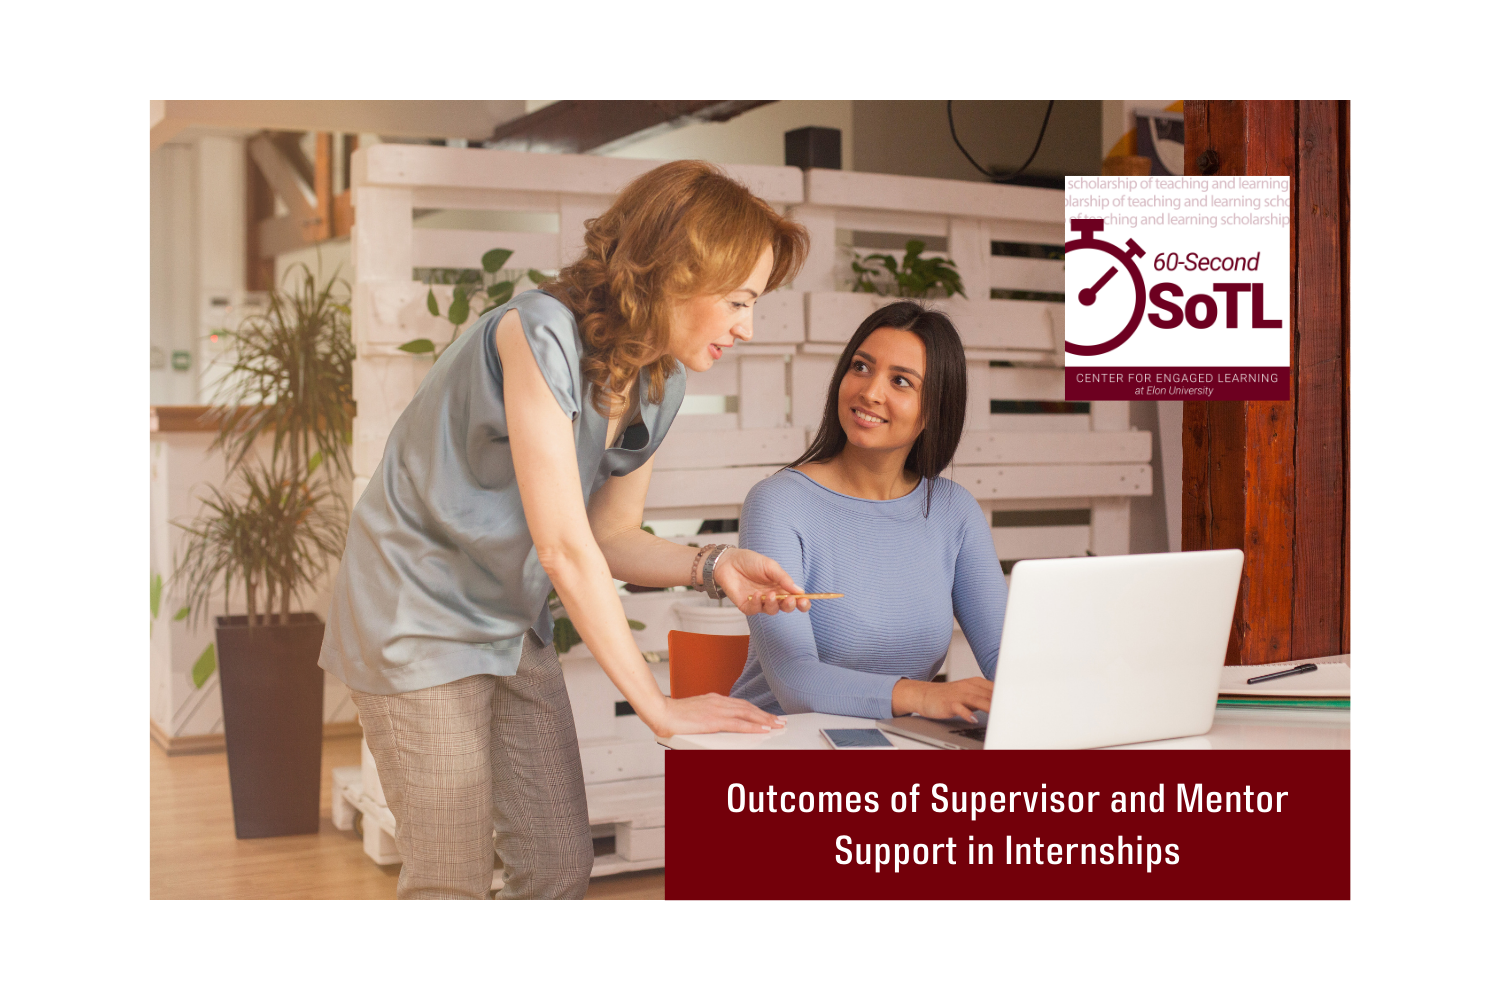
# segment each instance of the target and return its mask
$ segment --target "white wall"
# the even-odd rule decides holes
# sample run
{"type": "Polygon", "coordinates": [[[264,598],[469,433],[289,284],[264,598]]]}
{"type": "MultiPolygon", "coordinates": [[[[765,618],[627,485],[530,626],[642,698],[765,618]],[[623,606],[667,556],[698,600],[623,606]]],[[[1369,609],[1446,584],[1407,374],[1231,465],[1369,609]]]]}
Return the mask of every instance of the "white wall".
{"type": "Polygon", "coordinates": [[[150,341],[168,362],[165,368],[151,370],[151,401],[153,405],[193,405],[207,401],[205,390],[217,376],[212,361],[219,348],[208,339],[213,329],[230,324],[244,300],[245,248],[245,152],[242,138],[207,134],[190,142],[169,143],[151,152],[151,296],[150,341]],[[169,367],[173,351],[189,351],[192,366],[185,372],[169,367]]]}
{"type": "Polygon", "coordinates": [[[721,123],[695,123],[612,150],[610,156],[643,159],[704,159],[719,163],[785,166],[785,132],[809,126],[837,128],[841,131],[842,169],[850,170],[853,160],[853,101],[776,101],[721,123]]]}
{"type": "Polygon", "coordinates": [[[197,284],[195,208],[196,157],[193,146],[170,144],[150,152],[151,230],[150,346],[165,367],[150,369],[151,403],[158,405],[192,405],[197,399],[196,357],[193,370],[178,373],[169,366],[173,351],[194,350],[196,319],[194,311],[197,284]]]}

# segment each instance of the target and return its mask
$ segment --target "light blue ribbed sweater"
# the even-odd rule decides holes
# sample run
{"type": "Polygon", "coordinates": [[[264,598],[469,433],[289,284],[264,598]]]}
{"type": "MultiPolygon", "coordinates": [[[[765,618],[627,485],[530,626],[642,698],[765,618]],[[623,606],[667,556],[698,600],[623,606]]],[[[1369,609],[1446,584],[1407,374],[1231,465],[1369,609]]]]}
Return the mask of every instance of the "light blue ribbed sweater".
{"type": "Polygon", "coordinates": [[[813,601],[810,612],[750,616],[751,641],[746,667],[731,693],[773,713],[821,712],[871,718],[891,717],[891,691],[901,677],[928,682],[943,665],[956,617],[987,679],[993,679],[1008,592],[985,517],[972,495],[949,479],[935,479],[930,514],[924,517],[928,492],[925,483],[905,497],[884,502],[854,498],[830,490],[797,471],[785,469],[752,487],[741,509],[739,545],[776,559],[806,592],[843,592],[843,599],[813,601]]]}

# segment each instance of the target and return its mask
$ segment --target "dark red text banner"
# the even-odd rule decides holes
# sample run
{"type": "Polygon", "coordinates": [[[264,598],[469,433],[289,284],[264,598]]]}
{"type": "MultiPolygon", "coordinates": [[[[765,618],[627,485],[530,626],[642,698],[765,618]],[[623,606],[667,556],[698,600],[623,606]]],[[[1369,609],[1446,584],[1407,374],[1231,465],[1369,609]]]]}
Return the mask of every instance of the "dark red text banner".
{"type": "Polygon", "coordinates": [[[668,899],[1349,899],[1349,755],[1348,751],[1079,752],[737,752],[675,751],[667,754],[668,899]]]}
{"type": "Polygon", "coordinates": [[[1290,368],[1286,367],[1070,367],[1065,368],[1065,399],[1071,401],[1156,400],[1285,401],[1290,399],[1290,368]]]}

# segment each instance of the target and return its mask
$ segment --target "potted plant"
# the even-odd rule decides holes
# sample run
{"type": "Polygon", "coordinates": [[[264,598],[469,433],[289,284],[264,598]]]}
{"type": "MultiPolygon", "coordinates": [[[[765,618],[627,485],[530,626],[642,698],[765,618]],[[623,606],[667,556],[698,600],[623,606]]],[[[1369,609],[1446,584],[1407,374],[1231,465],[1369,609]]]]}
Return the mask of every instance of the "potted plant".
{"type": "Polygon", "coordinates": [[[192,619],[207,614],[212,598],[222,590],[224,614],[216,618],[215,634],[236,836],[246,838],[317,832],[319,824],[323,674],[317,663],[324,627],[316,614],[291,611],[298,597],[316,585],[331,560],[341,555],[348,513],[341,494],[350,473],[349,447],[352,440],[352,346],[347,285],[335,278],[321,284],[304,265],[300,277],[288,272],[281,289],[270,292],[266,310],[219,334],[228,338],[234,359],[215,387],[219,404],[210,413],[220,426],[212,447],[224,452],[229,480],[223,489],[211,485],[198,517],[180,526],[188,535],[174,565],[174,579],[192,619]]]}
{"type": "Polygon", "coordinates": [[[862,258],[856,257],[851,263],[855,275],[854,292],[890,294],[903,298],[924,299],[940,289],[945,297],[957,295],[967,298],[954,261],[943,257],[921,257],[926,245],[924,241],[912,239],[907,242],[905,254],[899,264],[892,254],[871,254],[862,258]],[[881,269],[888,273],[889,278],[881,277],[881,269]]]}

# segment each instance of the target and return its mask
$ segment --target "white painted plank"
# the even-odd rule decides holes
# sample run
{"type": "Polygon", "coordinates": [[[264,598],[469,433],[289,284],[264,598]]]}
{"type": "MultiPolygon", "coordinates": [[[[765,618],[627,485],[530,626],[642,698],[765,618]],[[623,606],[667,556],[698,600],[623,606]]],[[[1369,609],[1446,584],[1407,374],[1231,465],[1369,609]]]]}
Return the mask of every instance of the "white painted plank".
{"type": "MultiPolygon", "coordinates": [[[[1015,401],[1061,401],[1065,399],[1066,388],[1063,368],[1017,367],[992,367],[988,369],[986,391],[989,399],[1015,401]]],[[[975,388],[971,381],[971,392],[975,388]]]]}
{"type": "Polygon", "coordinates": [[[843,230],[918,236],[947,236],[949,221],[946,216],[864,209],[840,209],[836,212],[837,228],[843,230]]]}
{"type": "Polygon", "coordinates": [[[353,194],[358,222],[351,234],[356,281],[384,280],[388,279],[411,280],[412,258],[411,194],[408,190],[392,189],[358,188],[353,194]]]}
{"type": "Polygon", "coordinates": [[[580,258],[584,250],[585,222],[590,219],[597,218],[610,206],[612,198],[591,195],[566,193],[557,196],[559,218],[558,247],[557,251],[559,266],[567,266],[580,258]]]}
{"type": "Polygon", "coordinates": [[[954,465],[1149,463],[1151,455],[1151,436],[1149,431],[1069,433],[1008,433],[985,430],[964,433],[954,459],[954,465]]]}
{"type": "MultiPolygon", "coordinates": [[[[1122,498],[1104,497],[1093,502],[1091,551],[1098,556],[1130,554],[1130,500],[1122,498]]],[[[1147,466],[1147,487],[1145,493],[1150,493],[1149,466],[1147,466]]]]}
{"type": "Polygon", "coordinates": [[[686,371],[687,384],[685,389],[687,395],[733,396],[738,394],[738,367],[739,357],[732,352],[728,356],[715,363],[706,372],[686,371]]]}
{"type": "MultiPolygon", "coordinates": [[[[836,245],[836,216],[833,209],[799,204],[791,207],[788,214],[807,229],[809,237],[809,252],[802,269],[791,284],[794,289],[803,292],[832,292],[838,288],[843,277],[836,245]]],[[[849,270],[845,264],[842,270],[849,270]]]]}
{"type": "Polygon", "coordinates": [[[967,359],[966,363],[968,386],[964,427],[965,436],[987,430],[990,413],[990,396],[985,390],[988,384],[989,365],[988,361],[967,359]]]}
{"type": "Polygon", "coordinates": [[[586,790],[590,825],[620,822],[633,822],[645,827],[664,825],[665,784],[662,777],[590,785],[586,790]]]}
{"type": "Polygon", "coordinates": [[[646,507],[644,521],[663,520],[711,520],[734,519],[739,518],[740,504],[716,504],[674,507],[646,507]]]}
{"type": "Polygon", "coordinates": [[[483,254],[493,248],[511,249],[514,253],[506,262],[505,269],[534,268],[544,270],[556,269],[559,265],[559,234],[546,233],[493,232],[474,230],[416,229],[411,230],[412,261],[413,267],[445,268],[478,268],[483,254]]]}
{"type": "MultiPolygon", "coordinates": [[[[357,346],[398,346],[411,340],[426,337],[438,344],[446,343],[452,332],[452,325],[444,317],[433,317],[426,306],[427,286],[409,279],[410,271],[406,280],[362,281],[356,284],[351,305],[353,337],[357,346]]],[[[444,316],[452,298],[452,286],[436,286],[434,291],[444,316]]]]}
{"type": "MultiPolygon", "coordinates": [[[[1052,327],[1046,311],[1047,303],[1003,300],[950,298],[930,301],[929,307],[947,314],[955,325],[965,346],[1018,349],[1041,352],[1054,350],[1052,327]]],[[[871,312],[898,299],[853,292],[809,292],[807,335],[809,342],[844,344],[871,312]]]]}
{"type": "Polygon", "coordinates": [[[1055,246],[1063,246],[1068,236],[1061,215],[1054,220],[1036,222],[1017,220],[1002,220],[992,219],[987,222],[988,238],[994,241],[1041,244],[1055,246]]]}
{"type": "Polygon", "coordinates": [[[800,353],[792,358],[791,373],[791,422],[793,427],[807,431],[816,431],[822,420],[829,386],[837,366],[837,357],[829,355],[813,355],[800,353]]]}
{"type": "Polygon", "coordinates": [[[1004,560],[1082,556],[1089,550],[1091,542],[1091,529],[1089,525],[1065,525],[1061,526],[1047,526],[992,528],[991,532],[998,558],[1004,560]]]}
{"type": "Polygon", "coordinates": [[[1090,431],[1090,419],[1088,414],[995,414],[991,413],[988,427],[993,431],[1024,433],[1053,433],[1086,432],[1090,431]]]}
{"type": "MultiPolygon", "coordinates": [[[[354,173],[357,183],[386,186],[499,189],[603,195],[612,196],[638,176],[666,162],[586,155],[534,153],[509,150],[466,149],[408,144],[380,144],[357,151],[354,173]]],[[[724,172],[749,187],[752,192],[774,205],[802,201],[803,175],[798,168],[754,165],[723,165],[724,172]]]]}
{"type": "Polygon", "coordinates": [[[1151,467],[1147,465],[994,465],[990,466],[954,466],[950,477],[979,499],[1144,496],[1151,494],[1151,467]]]}
{"type": "Polygon", "coordinates": [[[653,472],[645,503],[646,508],[693,507],[713,505],[741,505],[747,491],[757,482],[776,471],[774,466],[707,470],[666,470],[653,472]]]}
{"type": "Polygon", "coordinates": [[[974,182],[822,169],[807,170],[807,199],[808,204],[846,208],[862,208],[1047,223],[1058,225],[1063,217],[1063,191],[974,182]]]}
{"type": "Polygon", "coordinates": [[[449,188],[424,187],[413,189],[413,209],[458,209],[536,213],[558,213],[558,196],[551,192],[493,190],[477,188],[449,188]]]}
{"type": "Polygon", "coordinates": [[[1129,400],[1112,400],[1110,401],[1096,401],[1090,404],[1091,426],[1094,431],[1124,431],[1129,429],[1129,400]]]}
{"type": "Polygon", "coordinates": [[[953,217],[949,224],[947,257],[952,259],[963,283],[966,293],[971,300],[987,299],[989,295],[989,262],[991,258],[988,241],[984,240],[981,222],[975,218],[953,217]]]}
{"type": "Polygon", "coordinates": [[[579,740],[594,740],[611,739],[614,734],[614,703],[622,698],[617,689],[587,651],[581,647],[575,647],[583,654],[575,656],[573,650],[560,659],[565,683],[579,740]]]}
{"type": "Polygon", "coordinates": [[[804,449],[804,434],[800,428],[776,427],[723,431],[685,431],[674,428],[665,438],[656,453],[653,475],[667,470],[706,469],[745,466],[783,465],[797,458],[804,449]]]}
{"type": "Polygon", "coordinates": [[[847,342],[868,315],[885,304],[895,300],[869,294],[827,291],[816,291],[807,293],[807,341],[842,346],[847,342]]]}
{"type": "Polygon", "coordinates": [[[787,425],[787,365],[782,356],[747,356],[741,358],[739,364],[739,415],[741,429],[783,427],[787,425]]]}
{"type": "Polygon", "coordinates": [[[758,346],[772,344],[797,344],[805,341],[805,306],[802,293],[786,289],[779,289],[760,298],[755,302],[753,312],[753,335],[751,343],[758,346]]]}
{"type": "Polygon", "coordinates": [[[987,260],[988,281],[985,288],[1056,292],[1064,292],[1064,261],[1004,256],[990,256],[987,260]]]}
{"type": "Polygon", "coordinates": [[[734,413],[707,414],[679,415],[673,420],[672,431],[668,434],[687,432],[728,431],[739,430],[738,414],[734,413]]]}
{"type": "Polygon", "coordinates": [[[585,783],[590,784],[664,775],[665,748],[654,741],[628,742],[614,739],[602,740],[579,740],[579,749],[585,783]]]}
{"type": "Polygon", "coordinates": [[[616,852],[628,860],[637,861],[665,857],[665,826],[641,827],[634,824],[619,824],[616,828],[616,852]]]}

